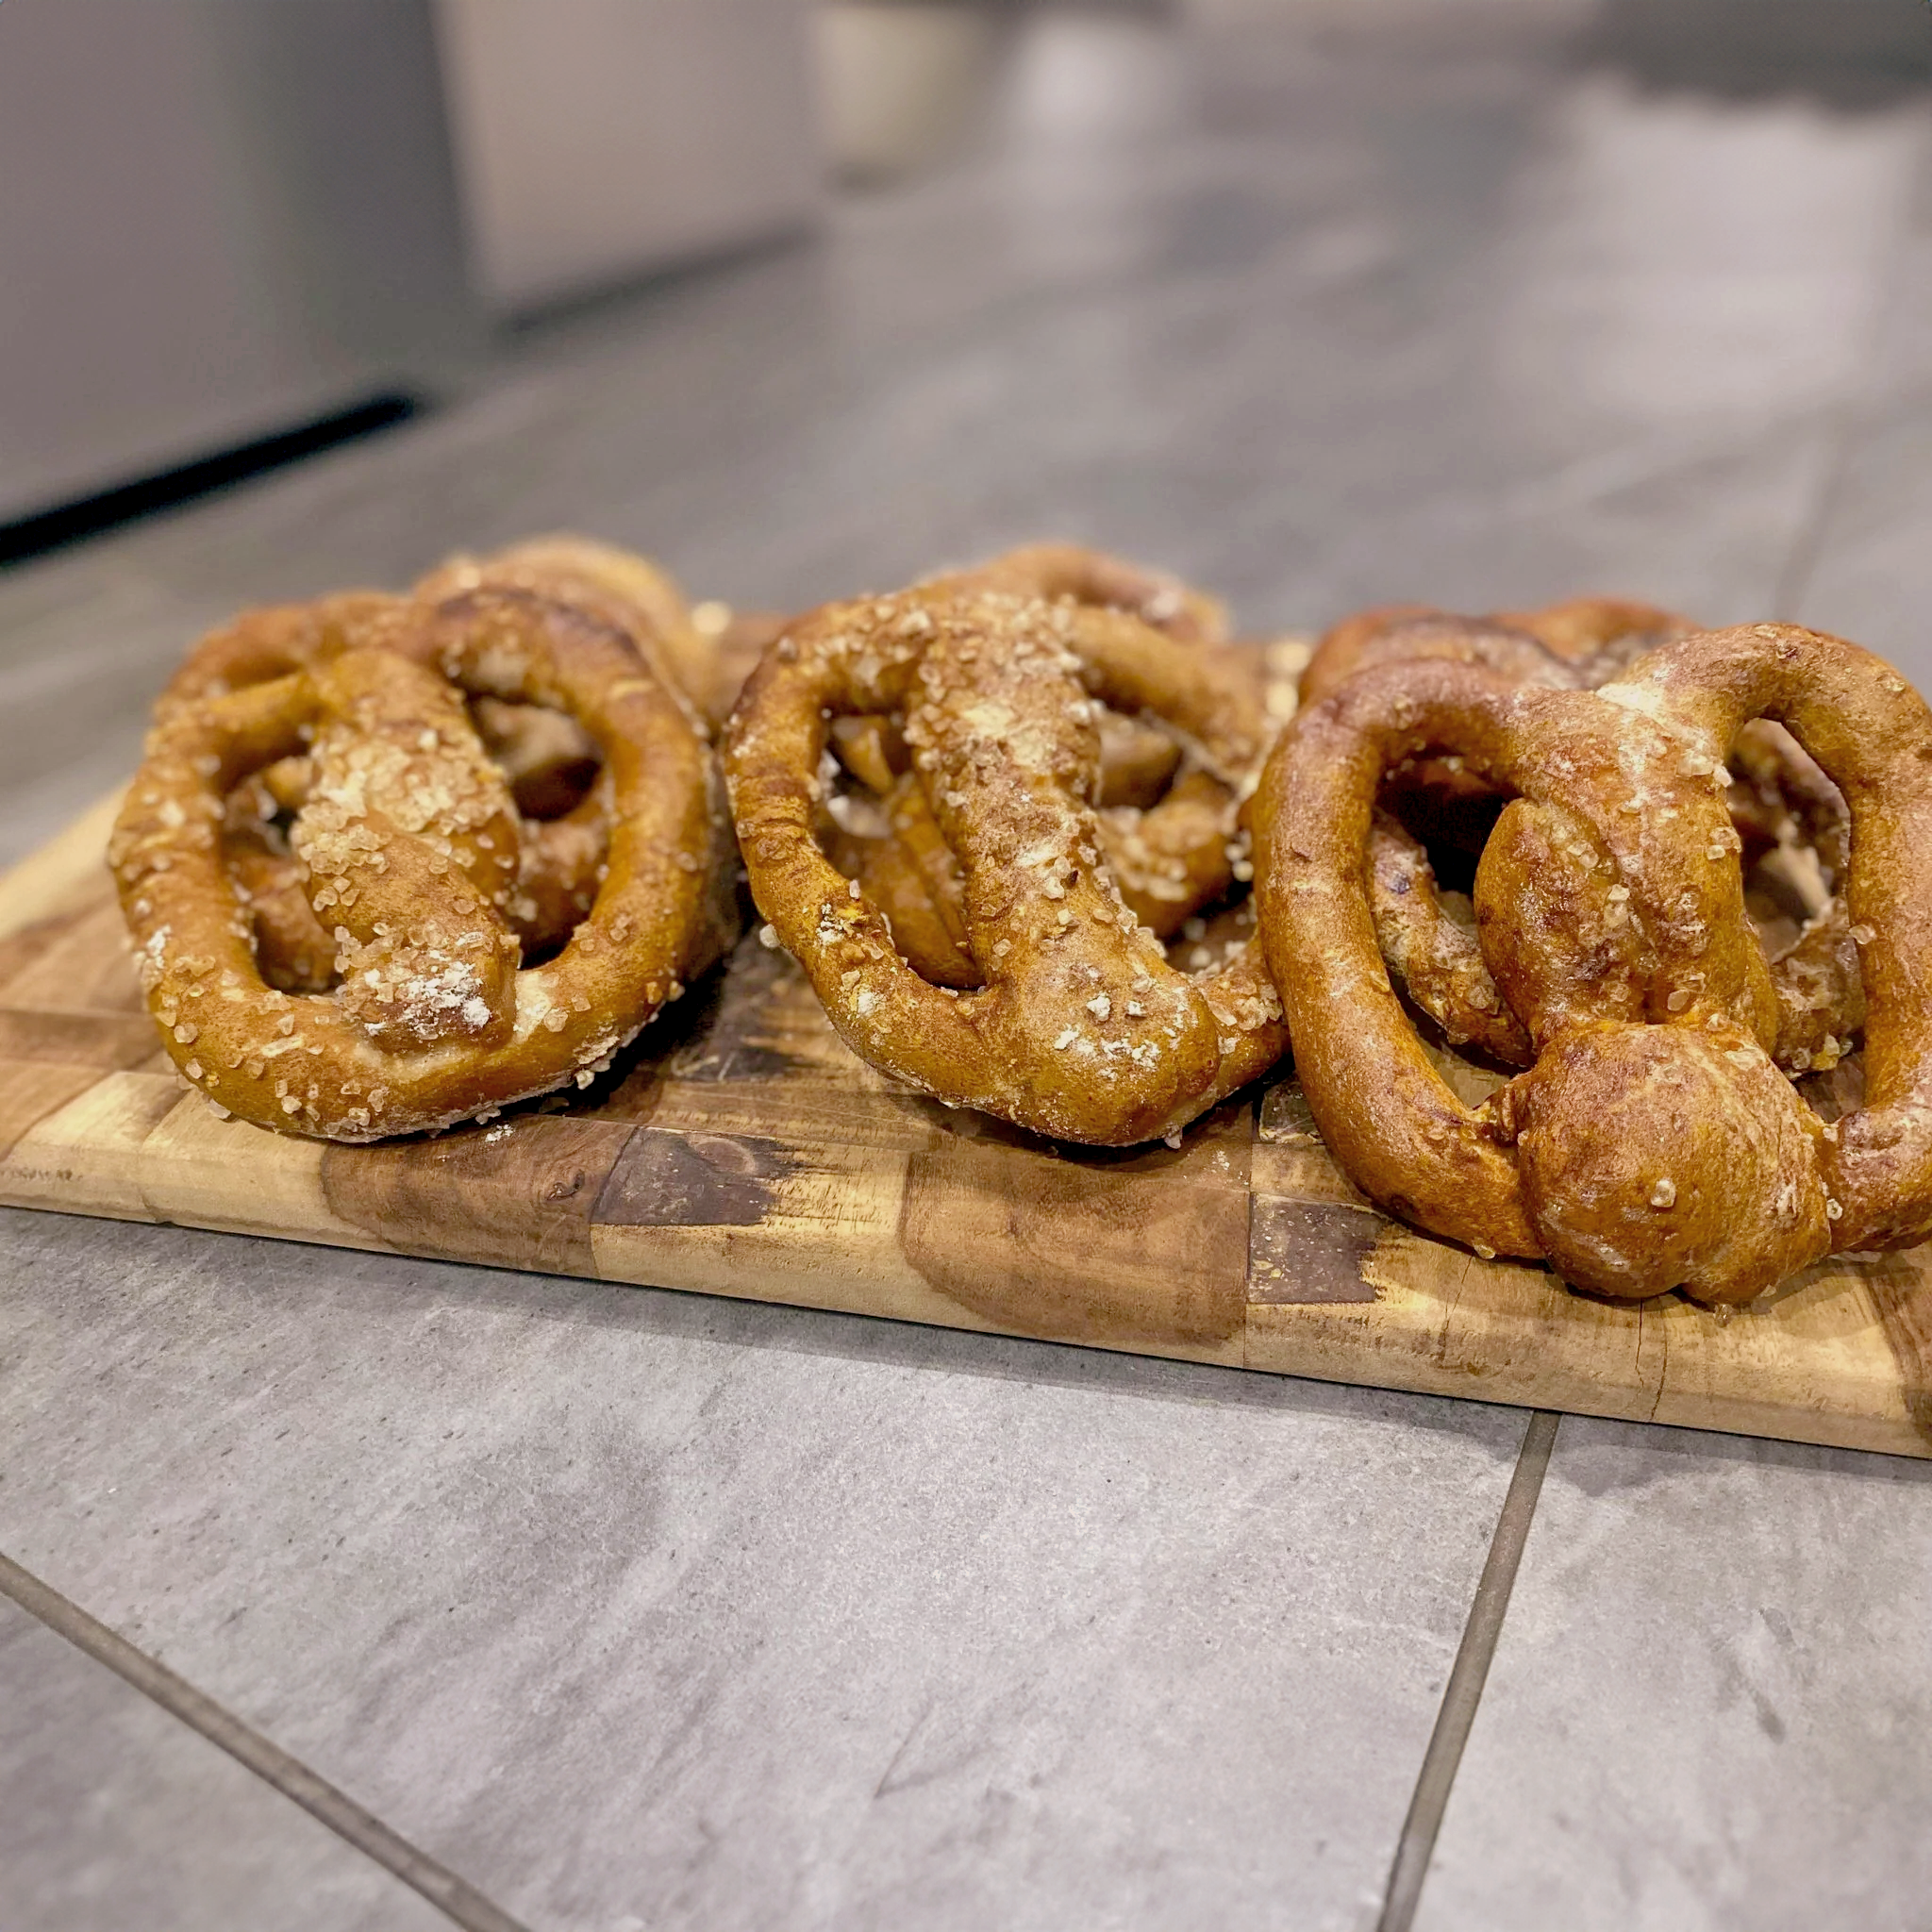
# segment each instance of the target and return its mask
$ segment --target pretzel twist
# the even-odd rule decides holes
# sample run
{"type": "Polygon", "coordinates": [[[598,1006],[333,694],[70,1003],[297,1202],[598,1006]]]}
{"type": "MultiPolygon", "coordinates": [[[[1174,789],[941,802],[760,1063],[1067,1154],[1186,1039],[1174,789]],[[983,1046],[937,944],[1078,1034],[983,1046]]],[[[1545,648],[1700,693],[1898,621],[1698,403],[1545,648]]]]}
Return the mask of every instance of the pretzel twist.
{"type": "MultiPolygon", "coordinates": [[[[1171,939],[1196,914],[1224,898],[1235,879],[1231,789],[1201,769],[1183,769],[1187,755],[1173,732],[1144,718],[1102,708],[1097,844],[1128,908],[1159,939],[1171,939]]],[[[902,957],[934,983],[970,990],[982,983],[966,944],[960,872],[913,775],[904,730],[888,717],[841,717],[834,722],[831,744],[846,770],[879,797],[886,836],[834,838],[833,857],[885,908],[902,957]]],[[[1227,617],[1223,605],[1171,575],[1076,545],[1043,543],[1019,548],[975,569],[930,579],[927,588],[990,591],[1122,613],[1201,652],[1205,673],[1232,689],[1255,678],[1254,654],[1226,650],[1227,617]]]]}
{"type": "Polygon", "coordinates": [[[1571,1282],[1610,1295],[1638,1299],[1678,1286],[1707,1302],[1744,1302],[1829,1251],[1911,1245],[1932,1229],[1932,712],[1885,663],[1852,645],[1787,625],[1690,635],[1648,653],[1598,692],[1524,687],[1483,666],[1441,660],[1371,667],[1301,716],[1267,771],[1256,808],[1263,938],[1295,1040],[1298,1071],[1314,1117],[1350,1176],[1392,1212],[1485,1253],[1547,1257],[1571,1282]],[[1770,967],[1747,920],[1724,758],[1746,724],[1766,717],[1787,726],[1845,797],[1852,825],[1845,891],[1867,998],[1865,1106],[1827,1125],[1773,1063],[1781,1007],[1770,967]],[[1535,1053],[1530,1069],[1473,1110],[1449,1091],[1402,1012],[1379,950],[1363,872],[1377,791],[1389,771],[1422,754],[1452,754],[1511,796],[1480,859],[1474,894],[1482,960],[1535,1053]]]}
{"type": "MultiPolygon", "coordinates": [[[[1065,1140],[1121,1145],[1172,1133],[1272,1063],[1286,1046],[1277,1003],[1254,942],[1222,970],[1197,979],[1170,967],[1158,938],[1137,919],[1107,858],[1095,802],[1101,775],[1100,706],[1162,722],[1229,801],[1215,828],[1219,846],[1229,843],[1235,806],[1262,749],[1252,713],[1196,651],[1114,603],[1079,602],[1032,566],[943,579],[891,596],[829,606],[790,627],[745,686],[727,736],[726,771],[754,897],[781,941],[801,960],[840,1033],[867,1060],[928,1092],[1065,1140]],[[847,879],[821,847],[822,757],[841,717],[900,719],[911,774],[893,792],[893,829],[906,874],[847,879]],[[977,991],[933,983],[907,961],[911,926],[888,914],[889,886],[916,922],[936,908],[930,941],[977,991]],[[957,894],[923,882],[940,871],[939,852],[957,873],[957,894]]],[[[1151,807],[1141,821],[1158,837],[1166,815],[1191,810],[1190,796],[1151,807]]]]}
{"type": "MultiPolygon", "coordinates": [[[[1863,995],[1842,893],[1848,824],[1842,796],[1787,731],[1768,719],[1746,724],[1725,760],[1734,775],[1727,799],[1733,824],[1744,841],[1747,867],[1760,865],[1798,917],[1770,906],[1764,930],[1782,1016],[1774,1056],[1789,1074],[1828,1069],[1851,1047],[1863,1022],[1863,995]]],[[[1411,759],[1390,777],[1391,809],[1377,809],[1369,847],[1370,886],[1379,944],[1405,991],[1455,1045],[1472,1044],[1506,1065],[1525,1066],[1533,1057],[1528,1036],[1498,996],[1459,901],[1445,902],[1417,827],[1479,852],[1499,795],[1484,777],[1454,755],[1411,759]]],[[[1304,705],[1327,697],[1358,670],[1378,664],[1449,661],[1481,665],[1514,683],[1557,689],[1594,690],[1618,675],[1641,652],[1697,628],[1688,621],[1651,606],[1604,598],[1581,598],[1536,610],[1472,620],[1412,605],[1389,607],[1346,619],[1324,639],[1302,678],[1304,705]]]]}
{"type": "Polygon", "coordinates": [[[534,591],[483,583],[438,602],[361,594],[244,619],[200,646],[167,690],[108,851],[150,1008],[180,1072],[222,1108],[291,1132],[358,1142],[441,1125],[594,1074],[729,942],[729,836],[716,765],[687,701],[602,614],[534,591]],[[556,834],[522,821],[510,778],[487,755],[465,699],[566,714],[601,761],[595,896],[561,934],[557,958],[520,970],[531,855],[556,834]],[[275,851],[264,827],[276,808],[294,809],[286,853],[275,851]]]}

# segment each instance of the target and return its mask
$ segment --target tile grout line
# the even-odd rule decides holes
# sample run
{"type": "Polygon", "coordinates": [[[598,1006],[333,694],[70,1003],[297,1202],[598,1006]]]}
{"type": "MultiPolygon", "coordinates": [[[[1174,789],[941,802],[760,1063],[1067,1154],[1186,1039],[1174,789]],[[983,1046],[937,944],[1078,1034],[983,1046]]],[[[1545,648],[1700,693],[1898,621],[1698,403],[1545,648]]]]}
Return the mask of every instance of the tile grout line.
{"type": "Polygon", "coordinates": [[[459,1877],[411,1844],[347,1795],[172,1671],[0,1552],[0,1592],[48,1628],[106,1667],[258,1775],[333,1832],[411,1888],[467,1932],[528,1932],[522,1924],[459,1877]]]}
{"type": "Polygon", "coordinates": [[[1479,1705],[1561,1418],[1555,1412],[1538,1409],[1530,1417],[1399,1839],[1375,1932],[1409,1932],[1458,1766],[1479,1705]]]}

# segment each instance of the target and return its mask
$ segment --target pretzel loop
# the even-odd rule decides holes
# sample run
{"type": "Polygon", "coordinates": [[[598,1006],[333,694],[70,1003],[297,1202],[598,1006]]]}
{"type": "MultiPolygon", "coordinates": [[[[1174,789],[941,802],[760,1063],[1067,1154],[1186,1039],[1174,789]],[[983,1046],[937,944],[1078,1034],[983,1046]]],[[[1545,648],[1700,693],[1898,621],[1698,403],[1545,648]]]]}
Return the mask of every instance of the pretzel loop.
{"type": "MultiPolygon", "coordinates": [[[[734,718],[725,764],[755,898],[782,942],[801,960],[841,1036],[874,1065],[953,1104],[973,1106],[1051,1136],[1119,1145],[1170,1133],[1273,1062],[1283,1047],[1277,1007],[1256,948],[1201,981],[1170,968],[1158,940],[1137,921],[1103,855],[1095,805],[1101,759],[1098,704],[1158,718],[1185,738],[1203,769],[1238,779],[1258,749],[1191,652],[1131,613],[1008,591],[974,577],[946,580],[887,598],[828,607],[789,630],[751,678],[734,718]],[[922,803],[958,870],[958,932],[936,942],[958,946],[980,990],[935,985],[909,965],[875,896],[833,866],[819,844],[823,758],[835,718],[898,714],[922,803]]],[[[1163,806],[1146,814],[1158,835],[1163,806]]]]}

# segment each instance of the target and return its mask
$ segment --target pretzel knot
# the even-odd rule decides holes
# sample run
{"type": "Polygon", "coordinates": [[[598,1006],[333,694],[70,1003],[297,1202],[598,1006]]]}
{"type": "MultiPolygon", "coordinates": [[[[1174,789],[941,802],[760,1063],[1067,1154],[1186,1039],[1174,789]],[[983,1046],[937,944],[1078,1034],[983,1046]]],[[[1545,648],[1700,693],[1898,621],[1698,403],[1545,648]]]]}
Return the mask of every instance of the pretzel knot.
{"type": "MultiPolygon", "coordinates": [[[[1743,845],[1748,909],[1770,956],[1781,1021],[1773,1057],[1790,1074],[1829,1070],[1852,1047],[1865,1016],[1859,969],[1842,892],[1849,823],[1840,791],[1781,725],[1761,718],[1746,723],[1724,760],[1732,775],[1726,805],[1743,845]]],[[[1379,946],[1403,992],[1457,1045],[1471,1044],[1506,1065],[1527,1066],[1535,1056],[1528,1035],[1500,996],[1482,957],[1465,899],[1441,891],[1428,846],[1473,858],[1482,851],[1504,796],[1490,779],[1454,754],[1408,759],[1389,774],[1369,838],[1369,888],[1379,946]]],[[[1309,706],[1329,695],[1358,671],[1380,664],[1450,661],[1479,665],[1517,684],[1588,691],[1612,681],[1642,652],[1699,627],[1653,607],[1603,598],[1581,598],[1535,611],[1472,619],[1418,607],[1388,607],[1346,619],[1324,639],[1303,675],[1301,696],[1309,706]]]]}
{"type": "Polygon", "coordinates": [[[1300,1078],[1315,1119],[1348,1174],[1392,1212],[1482,1253],[1546,1257],[1572,1283],[1615,1297],[1641,1298],[1680,1286],[1701,1301],[1744,1302],[1828,1252],[1912,1245],[1932,1230],[1932,712],[1886,664],[1851,644],[1785,625],[1693,634],[1654,649],[1596,692],[1521,686],[1483,666],[1441,660],[1370,667],[1305,713],[1271,763],[1256,806],[1263,937],[1293,1034],[1300,1078]],[[1864,1106],[1827,1124],[1774,1064],[1784,1003],[1746,911],[1724,758],[1751,721],[1783,724],[1842,791],[1852,821],[1845,896],[1866,998],[1864,1106]],[[1404,1013],[1378,948],[1365,872],[1376,796],[1387,772],[1421,756],[1454,756],[1509,796],[1477,865],[1474,899],[1482,965],[1530,1046],[1529,1068],[1473,1110],[1449,1091],[1404,1013]]]}
{"type": "Polygon", "coordinates": [[[437,601],[358,595],[245,619],[195,652],[165,695],[108,849],[148,1004],[178,1069],[221,1108],[287,1131],[355,1142],[440,1126],[595,1074],[730,941],[729,831],[715,763],[690,706],[608,615],[491,579],[486,566],[464,591],[437,601]],[[584,800],[551,823],[525,819],[515,780],[489,754],[474,719],[494,708],[500,734],[522,740],[543,719],[597,774],[584,800]],[[548,865],[571,901],[539,905],[548,865]],[[525,946],[555,957],[525,966],[525,946]]]}
{"type": "MultiPolygon", "coordinates": [[[[942,579],[895,595],[828,606],[789,627],[745,687],[727,736],[726,771],[754,896],[779,941],[802,962],[839,1032],[861,1058],[950,1104],[970,1106],[1054,1137],[1112,1146],[1171,1134],[1278,1058],[1286,1039],[1257,942],[1200,977],[1171,968],[1161,944],[1124,900],[1098,818],[1102,707],[1158,722],[1186,747],[1186,762],[1213,789],[1215,860],[1246,874],[1245,842],[1234,821],[1262,751],[1252,705],[1196,651],[1126,608],[1081,600],[1031,571],[942,579]],[[828,736],[844,718],[889,721],[908,751],[893,826],[928,825],[942,873],[958,872],[958,983],[938,986],[908,961],[913,940],[863,883],[838,871],[824,853],[828,736]]],[[[1167,821],[1200,806],[1192,788],[1141,814],[1142,836],[1158,843],[1167,821]]]]}

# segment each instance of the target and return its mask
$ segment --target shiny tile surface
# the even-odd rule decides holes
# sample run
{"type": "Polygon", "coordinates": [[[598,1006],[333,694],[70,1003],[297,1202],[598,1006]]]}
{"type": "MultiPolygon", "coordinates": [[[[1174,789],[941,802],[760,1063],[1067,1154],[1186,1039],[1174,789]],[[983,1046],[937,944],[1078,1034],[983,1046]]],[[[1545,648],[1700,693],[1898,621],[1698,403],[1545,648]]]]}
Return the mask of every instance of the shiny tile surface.
{"type": "Polygon", "coordinates": [[[171,1231],[75,1224],[4,1216],[18,1285],[0,1310],[9,1400],[0,1408],[0,1547],[235,1711],[533,1926],[714,1926],[1260,1925],[1291,1895],[1307,1925],[1353,1929],[1371,1918],[1524,1424],[1519,1413],[752,1306],[171,1231]]]}

